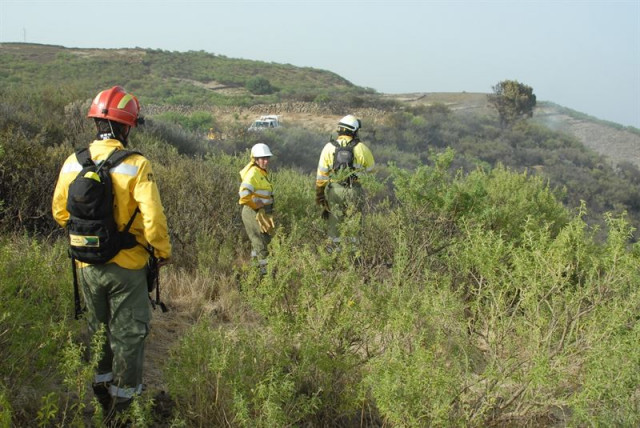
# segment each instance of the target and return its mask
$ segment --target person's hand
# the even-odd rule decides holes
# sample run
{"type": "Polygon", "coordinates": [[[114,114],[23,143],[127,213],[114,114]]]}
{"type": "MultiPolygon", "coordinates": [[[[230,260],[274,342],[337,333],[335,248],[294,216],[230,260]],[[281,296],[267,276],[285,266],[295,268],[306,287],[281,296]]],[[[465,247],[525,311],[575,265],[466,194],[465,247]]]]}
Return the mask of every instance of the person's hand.
{"type": "Polygon", "coordinates": [[[275,224],[272,215],[266,213],[264,209],[259,209],[256,215],[256,219],[260,227],[261,233],[271,233],[275,227],[275,224]]]}

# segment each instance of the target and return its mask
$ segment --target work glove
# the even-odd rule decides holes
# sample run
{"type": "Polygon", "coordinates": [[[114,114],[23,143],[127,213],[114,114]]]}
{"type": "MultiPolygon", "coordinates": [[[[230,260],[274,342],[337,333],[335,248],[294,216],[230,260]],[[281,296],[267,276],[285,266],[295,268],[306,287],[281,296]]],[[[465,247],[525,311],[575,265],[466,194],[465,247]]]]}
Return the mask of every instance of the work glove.
{"type": "Polygon", "coordinates": [[[260,227],[261,232],[271,234],[274,228],[275,228],[275,224],[273,218],[271,214],[267,214],[263,208],[257,210],[256,219],[260,227]]]}

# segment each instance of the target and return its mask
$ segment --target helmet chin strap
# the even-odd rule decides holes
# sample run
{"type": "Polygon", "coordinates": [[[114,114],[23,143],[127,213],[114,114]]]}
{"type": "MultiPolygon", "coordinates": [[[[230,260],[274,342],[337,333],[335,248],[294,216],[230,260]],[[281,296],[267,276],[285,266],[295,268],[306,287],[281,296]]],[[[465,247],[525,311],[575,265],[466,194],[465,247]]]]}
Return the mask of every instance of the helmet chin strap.
{"type": "Polygon", "coordinates": [[[99,134],[99,138],[103,140],[110,139],[116,139],[123,143],[124,146],[127,146],[128,142],[127,139],[128,135],[122,135],[123,133],[119,134],[121,135],[116,135],[116,134],[113,128],[111,120],[107,120],[109,127],[111,131],[110,133],[103,133],[99,134]]]}
{"type": "Polygon", "coordinates": [[[113,129],[111,120],[107,120],[109,125],[109,127],[111,131],[112,136],[115,138],[116,135],[113,129]]]}

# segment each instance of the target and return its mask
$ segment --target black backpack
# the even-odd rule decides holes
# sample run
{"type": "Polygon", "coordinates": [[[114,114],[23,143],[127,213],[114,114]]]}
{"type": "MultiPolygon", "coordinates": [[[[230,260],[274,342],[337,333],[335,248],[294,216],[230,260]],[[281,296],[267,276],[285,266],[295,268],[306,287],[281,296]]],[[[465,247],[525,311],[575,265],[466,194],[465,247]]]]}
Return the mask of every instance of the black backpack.
{"type": "Polygon", "coordinates": [[[112,181],[109,170],[115,167],[127,157],[138,152],[122,150],[114,150],[107,159],[97,164],[91,159],[89,150],[85,148],[76,152],[76,158],[83,168],[70,185],[66,207],[70,215],[67,226],[70,242],[70,254],[73,259],[92,264],[104,264],[114,257],[122,249],[133,248],[137,243],[136,238],[128,231],[138,211],[136,210],[123,231],[118,231],[113,212],[113,198],[112,181]]]}
{"type": "Polygon", "coordinates": [[[331,142],[335,147],[333,167],[332,167],[334,171],[339,171],[345,169],[354,169],[353,163],[354,161],[354,155],[353,151],[355,146],[361,141],[357,138],[353,138],[347,145],[343,146],[336,142],[332,140],[331,142]]]}

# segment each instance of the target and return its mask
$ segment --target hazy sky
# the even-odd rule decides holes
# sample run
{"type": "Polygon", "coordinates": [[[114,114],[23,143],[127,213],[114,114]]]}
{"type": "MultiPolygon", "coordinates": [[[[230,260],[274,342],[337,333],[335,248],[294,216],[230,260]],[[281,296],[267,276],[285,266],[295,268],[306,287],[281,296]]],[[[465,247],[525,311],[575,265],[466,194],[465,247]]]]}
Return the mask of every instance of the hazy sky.
{"type": "Polygon", "coordinates": [[[383,1],[327,0],[261,1],[169,0],[143,1],[39,0],[0,0],[0,42],[23,42],[61,45],[66,47],[99,48],[141,47],[174,51],[204,51],[229,57],[284,63],[333,71],[357,85],[371,88],[383,93],[428,92],[490,92],[493,85],[504,79],[517,80],[532,87],[539,101],[550,101],[602,119],[640,128],[640,0],[508,1],[469,1],[387,0],[383,1]]]}

